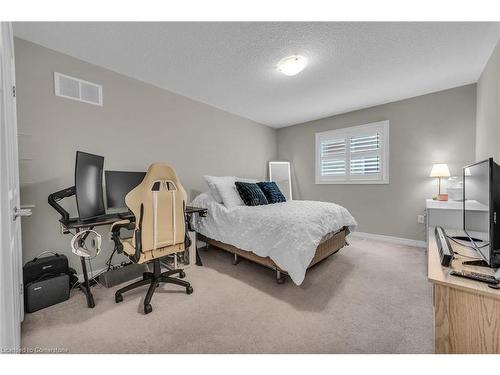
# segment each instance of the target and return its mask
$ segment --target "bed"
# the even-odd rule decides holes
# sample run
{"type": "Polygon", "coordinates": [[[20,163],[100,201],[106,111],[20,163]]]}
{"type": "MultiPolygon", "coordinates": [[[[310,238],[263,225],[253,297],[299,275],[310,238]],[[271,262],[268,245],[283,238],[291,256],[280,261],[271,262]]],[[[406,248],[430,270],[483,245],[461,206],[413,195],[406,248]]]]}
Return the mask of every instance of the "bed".
{"type": "Polygon", "coordinates": [[[240,206],[228,208],[214,199],[210,192],[199,194],[193,201],[191,205],[208,208],[208,215],[203,218],[194,217],[192,225],[196,231],[199,239],[210,245],[234,254],[234,263],[238,263],[239,257],[244,258],[275,270],[277,281],[281,284],[288,275],[295,284],[299,285],[303,282],[307,270],[336,252],[346,245],[346,236],[357,227],[357,223],[348,210],[337,204],[326,202],[296,200],[260,206],[240,206]]]}

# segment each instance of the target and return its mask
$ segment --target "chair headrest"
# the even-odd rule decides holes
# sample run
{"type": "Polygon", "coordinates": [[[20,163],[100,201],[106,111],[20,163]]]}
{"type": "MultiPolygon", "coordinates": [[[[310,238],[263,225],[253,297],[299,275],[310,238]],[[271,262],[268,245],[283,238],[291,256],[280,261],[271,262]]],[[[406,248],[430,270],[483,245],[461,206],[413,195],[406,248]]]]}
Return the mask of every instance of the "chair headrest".
{"type": "Polygon", "coordinates": [[[169,165],[165,163],[155,163],[150,165],[144,178],[143,183],[146,183],[148,187],[153,183],[158,180],[171,180],[177,182],[178,180],[177,175],[174,169],[169,165]]]}

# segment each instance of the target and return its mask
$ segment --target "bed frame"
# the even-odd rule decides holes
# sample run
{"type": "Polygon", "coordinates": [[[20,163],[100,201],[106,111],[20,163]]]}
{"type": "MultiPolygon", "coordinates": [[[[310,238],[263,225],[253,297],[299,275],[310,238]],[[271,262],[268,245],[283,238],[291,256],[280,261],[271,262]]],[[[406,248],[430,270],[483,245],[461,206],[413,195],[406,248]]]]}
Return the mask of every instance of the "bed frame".
{"type": "MultiPolygon", "coordinates": [[[[267,267],[276,271],[276,280],[278,284],[284,283],[287,273],[287,272],[281,269],[268,257],[261,257],[249,251],[243,250],[234,246],[209,238],[197,232],[197,239],[206,243],[213,246],[233,254],[234,258],[233,263],[236,266],[239,262],[241,257],[256,263],[267,267]]],[[[308,269],[312,267],[328,257],[336,253],[347,244],[346,237],[348,233],[348,229],[344,227],[327,240],[319,244],[312,260],[308,267],[308,269]]]]}

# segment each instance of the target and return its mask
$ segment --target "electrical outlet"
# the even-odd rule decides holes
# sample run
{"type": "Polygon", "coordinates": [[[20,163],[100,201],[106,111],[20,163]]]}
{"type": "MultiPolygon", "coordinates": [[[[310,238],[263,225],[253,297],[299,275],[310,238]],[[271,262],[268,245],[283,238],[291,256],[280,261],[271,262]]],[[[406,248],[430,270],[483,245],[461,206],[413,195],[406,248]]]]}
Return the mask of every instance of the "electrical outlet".
{"type": "Polygon", "coordinates": [[[425,219],[424,215],[417,215],[417,223],[422,224],[424,224],[425,220],[425,219]]]}

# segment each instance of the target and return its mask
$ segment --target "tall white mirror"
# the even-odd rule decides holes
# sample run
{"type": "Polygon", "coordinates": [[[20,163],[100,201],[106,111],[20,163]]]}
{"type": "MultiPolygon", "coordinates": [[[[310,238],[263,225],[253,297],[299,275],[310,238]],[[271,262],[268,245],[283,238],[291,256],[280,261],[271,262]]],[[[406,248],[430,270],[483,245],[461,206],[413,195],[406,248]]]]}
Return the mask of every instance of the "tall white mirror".
{"type": "Polygon", "coordinates": [[[287,200],[292,200],[291,174],[290,169],[290,162],[272,161],[269,164],[269,180],[275,182],[287,200]]]}

